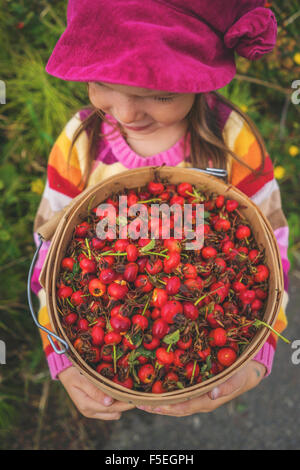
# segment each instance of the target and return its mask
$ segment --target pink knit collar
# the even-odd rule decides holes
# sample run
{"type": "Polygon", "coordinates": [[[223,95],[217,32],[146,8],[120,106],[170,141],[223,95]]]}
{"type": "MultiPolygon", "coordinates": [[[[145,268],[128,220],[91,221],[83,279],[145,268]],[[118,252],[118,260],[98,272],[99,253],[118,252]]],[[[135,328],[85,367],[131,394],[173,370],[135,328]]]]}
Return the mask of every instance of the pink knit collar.
{"type": "MultiPolygon", "coordinates": [[[[101,127],[101,131],[104,135],[111,134],[103,138],[106,144],[109,145],[114,155],[118,161],[128,168],[134,168],[146,166],[153,166],[165,164],[169,166],[176,166],[188,156],[190,152],[190,135],[187,136],[186,149],[186,153],[184,156],[184,142],[185,138],[184,136],[180,139],[170,148],[165,151],[158,153],[158,154],[147,157],[142,156],[133,151],[124,138],[118,131],[112,131],[113,127],[109,124],[103,121],[101,127]]],[[[116,120],[110,116],[107,116],[112,123],[116,123],[116,120]]]]}

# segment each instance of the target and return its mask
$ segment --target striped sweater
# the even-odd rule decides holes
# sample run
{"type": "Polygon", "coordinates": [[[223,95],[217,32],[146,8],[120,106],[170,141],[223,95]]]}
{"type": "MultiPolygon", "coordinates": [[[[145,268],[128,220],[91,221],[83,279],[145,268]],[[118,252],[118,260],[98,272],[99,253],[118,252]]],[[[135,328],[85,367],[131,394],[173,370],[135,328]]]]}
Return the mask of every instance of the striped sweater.
{"type": "MultiPolygon", "coordinates": [[[[48,160],[46,185],[34,221],[33,234],[36,247],[39,243],[38,234],[39,227],[64,207],[85,188],[81,185],[77,187],[85,170],[87,161],[88,132],[84,131],[77,140],[72,152],[69,167],[67,167],[67,157],[73,136],[81,121],[88,115],[89,111],[84,108],[70,119],[54,144],[48,160]]],[[[265,163],[266,176],[255,178],[248,169],[230,157],[228,161],[229,182],[247,195],[258,206],[268,219],[273,229],[280,250],[284,274],[284,293],[283,302],[275,326],[277,332],[282,332],[287,324],[285,312],[288,301],[288,274],[290,265],[287,254],[289,230],[287,221],[282,211],[279,186],[274,177],[272,160],[267,156],[265,163]]],[[[102,122],[101,133],[111,135],[100,139],[98,152],[86,187],[93,185],[109,177],[125,170],[139,167],[165,164],[176,167],[191,167],[189,160],[189,139],[187,139],[188,145],[184,146],[184,138],[180,139],[172,148],[153,156],[143,157],[135,153],[120,134],[111,134],[112,128],[109,124],[102,122]]],[[[260,151],[258,143],[246,122],[237,113],[215,99],[209,105],[215,106],[222,126],[223,135],[226,143],[237,155],[253,169],[260,168],[260,151]]],[[[51,330],[47,309],[45,292],[39,282],[39,275],[52,240],[43,243],[34,270],[31,283],[31,289],[38,297],[40,302],[38,317],[40,324],[51,330]]],[[[57,355],[48,341],[47,334],[41,331],[43,345],[52,378],[57,379],[60,372],[72,364],[65,355],[57,355]]],[[[266,342],[254,359],[266,366],[267,370],[266,376],[270,374],[277,342],[277,336],[271,332],[266,342]]]]}

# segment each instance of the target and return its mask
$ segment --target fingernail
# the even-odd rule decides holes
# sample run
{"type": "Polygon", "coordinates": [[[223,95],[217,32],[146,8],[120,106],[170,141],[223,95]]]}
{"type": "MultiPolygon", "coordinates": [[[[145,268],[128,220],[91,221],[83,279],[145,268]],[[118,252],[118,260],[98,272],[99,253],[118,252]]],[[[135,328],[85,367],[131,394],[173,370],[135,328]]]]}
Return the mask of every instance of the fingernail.
{"type": "Polygon", "coordinates": [[[112,398],[107,396],[107,397],[104,398],[103,402],[104,406],[109,406],[113,403],[113,399],[112,398]]]}
{"type": "Polygon", "coordinates": [[[220,391],[218,387],[216,387],[212,390],[211,395],[211,399],[214,400],[218,398],[220,393],[220,391]]]}

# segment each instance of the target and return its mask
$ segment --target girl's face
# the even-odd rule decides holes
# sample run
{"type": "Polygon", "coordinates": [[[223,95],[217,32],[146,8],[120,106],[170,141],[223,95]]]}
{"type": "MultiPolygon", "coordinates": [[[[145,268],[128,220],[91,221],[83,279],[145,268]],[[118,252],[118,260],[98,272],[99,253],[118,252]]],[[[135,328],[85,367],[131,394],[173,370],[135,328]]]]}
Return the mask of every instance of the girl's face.
{"type": "Polygon", "coordinates": [[[174,93],[152,90],[144,88],[100,82],[91,82],[89,85],[89,98],[92,104],[97,108],[114,117],[129,136],[146,135],[152,134],[159,129],[174,127],[184,121],[194,102],[195,98],[195,94],[174,93]]]}

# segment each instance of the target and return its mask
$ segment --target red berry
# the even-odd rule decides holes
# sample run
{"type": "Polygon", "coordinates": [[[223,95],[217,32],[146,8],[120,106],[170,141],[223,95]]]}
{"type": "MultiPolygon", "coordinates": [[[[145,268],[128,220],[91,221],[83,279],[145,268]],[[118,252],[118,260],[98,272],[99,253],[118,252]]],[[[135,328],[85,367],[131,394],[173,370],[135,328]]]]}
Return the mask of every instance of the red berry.
{"type": "Polygon", "coordinates": [[[83,273],[95,273],[97,268],[97,265],[95,261],[94,260],[83,257],[80,261],[79,265],[82,270],[83,273]]]}
{"type": "Polygon", "coordinates": [[[157,183],[152,181],[148,183],[148,190],[151,194],[156,195],[157,195],[161,194],[164,190],[164,185],[161,183],[157,183]]]}
{"type": "Polygon", "coordinates": [[[70,257],[65,257],[67,258],[63,258],[62,262],[61,260],[61,265],[62,269],[72,272],[74,267],[75,261],[74,259],[70,257]]]}
{"type": "Polygon", "coordinates": [[[197,378],[200,372],[200,369],[198,363],[197,365],[197,362],[195,366],[194,361],[190,361],[185,367],[185,374],[188,379],[191,379],[192,377],[197,378]],[[194,376],[193,374],[193,370],[194,372],[194,376]]]}
{"type": "Polygon", "coordinates": [[[128,261],[133,262],[134,262],[137,260],[138,256],[138,249],[135,245],[131,244],[128,244],[126,248],[127,257],[128,261]]]}
{"type": "Polygon", "coordinates": [[[237,355],[235,351],[233,349],[229,348],[223,348],[219,350],[217,354],[217,358],[220,364],[226,367],[227,367],[234,363],[237,357],[237,355]]]}
{"type": "Polygon", "coordinates": [[[233,212],[236,208],[237,210],[238,204],[238,202],[234,200],[229,200],[231,199],[227,200],[225,205],[227,212],[233,212]]]}
{"type": "Polygon", "coordinates": [[[220,218],[214,223],[214,229],[218,232],[224,232],[228,231],[231,227],[231,225],[228,219],[220,218]]]}
{"type": "Polygon", "coordinates": [[[184,365],[181,361],[180,358],[184,353],[185,355],[185,351],[181,349],[176,349],[174,352],[174,364],[175,366],[180,368],[184,367],[184,365]]]}
{"type": "Polygon", "coordinates": [[[152,326],[152,333],[154,337],[161,339],[167,334],[169,330],[169,326],[167,322],[160,318],[156,320],[155,320],[152,326]]]}
{"type": "Polygon", "coordinates": [[[155,371],[154,367],[150,364],[146,364],[141,366],[138,372],[138,376],[142,383],[146,384],[150,383],[154,380],[155,376],[155,371]]]}
{"type": "Polygon", "coordinates": [[[155,382],[154,383],[152,387],[151,392],[154,393],[158,394],[163,393],[166,391],[163,386],[163,384],[161,380],[159,380],[155,382]]]}
{"type": "Polygon", "coordinates": [[[62,286],[60,287],[59,288],[57,294],[59,298],[67,298],[73,295],[73,289],[71,287],[67,286],[62,286]]]}
{"type": "Polygon", "coordinates": [[[153,262],[149,260],[147,262],[145,268],[148,273],[152,275],[153,275],[157,274],[163,270],[163,262],[159,259],[157,259],[157,260],[153,262]]]}
{"type": "Polygon", "coordinates": [[[156,350],[156,357],[159,364],[164,365],[172,364],[174,360],[174,353],[171,351],[167,351],[165,348],[161,347],[156,350]]]}
{"type": "Polygon", "coordinates": [[[219,195],[219,197],[218,195],[215,201],[215,207],[220,208],[222,208],[224,204],[225,198],[223,195],[219,195]]]}
{"type": "Polygon", "coordinates": [[[173,300],[166,302],[166,303],[161,309],[161,316],[163,320],[170,324],[174,322],[174,317],[178,314],[182,314],[183,312],[183,308],[181,303],[175,300],[173,300]]]}
{"type": "Polygon", "coordinates": [[[77,324],[78,330],[83,331],[88,331],[89,327],[89,323],[88,320],[82,318],[80,319],[79,319],[77,324]]]}
{"type": "Polygon", "coordinates": [[[148,321],[146,317],[142,315],[138,314],[137,314],[133,316],[131,320],[133,325],[137,325],[143,332],[148,326],[148,321]]]}
{"type": "Polygon", "coordinates": [[[251,235],[251,231],[249,227],[244,225],[240,225],[236,230],[235,235],[237,239],[241,240],[247,238],[251,235]]]}
{"type": "Polygon", "coordinates": [[[245,304],[251,304],[255,298],[255,291],[253,290],[248,289],[243,291],[240,294],[240,298],[244,305],[245,304]]]}
{"type": "Polygon", "coordinates": [[[64,321],[67,325],[71,325],[75,323],[76,322],[78,318],[77,314],[73,313],[70,313],[64,317],[64,321]]]}
{"type": "Polygon", "coordinates": [[[117,252],[124,252],[129,244],[129,241],[126,239],[119,239],[115,242],[114,249],[117,252]]]}
{"type": "Polygon", "coordinates": [[[249,251],[248,256],[249,260],[254,264],[257,264],[258,260],[260,254],[258,250],[254,249],[253,249],[249,251]]]}
{"type": "Polygon", "coordinates": [[[156,288],[153,290],[152,299],[152,305],[156,307],[160,308],[164,306],[168,300],[168,295],[165,289],[160,288],[156,288]]]}
{"type": "Polygon", "coordinates": [[[96,367],[96,371],[100,374],[104,375],[105,376],[112,376],[114,372],[113,373],[113,368],[112,364],[104,362],[103,362],[96,367]]]}
{"type": "Polygon", "coordinates": [[[117,300],[123,299],[127,294],[128,292],[128,288],[126,284],[126,281],[115,281],[109,285],[107,290],[108,294],[112,299],[117,300]]]}
{"type": "Polygon", "coordinates": [[[75,234],[76,236],[84,238],[87,234],[88,230],[90,230],[90,224],[87,223],[89,222],[82,222],[82,223],[76,226],[75,230],[75,234]]]}
{"type": "Polygon", "coordinates": [[[203,259],[207,259],[214,258],[217,254],[217,250],[214,248],[210,246],[208,246],[203,248],[202,247],[201,254],[203,258],[203,259]]]}
{"type": "Polygon", "coordinates": [[[181,245],[179,240],[174,238],[164,239],[164,247],[168,249],[169,251],[169,253],[175,252],[180,253],[181,251],[181,245]]]}
{"type": "Polygon", "coordinates": [[[116,273],[111,267],[102,269],[99,275],[99,277],[100,281],[104,284],[109,284],[115,280],[116,278],[116,273]]]}
{"type": "Polygon", "coordinates": [[[191,193],[193,192],[193,188],[191,184],[189,183],[183,182],[185,183],[180,183],[177,187],[177,191],[180,196],[184,197],[188,197],[189,195],[188,196],[187,192],[191,193]]]}
{"type": "Polygon", "coordinates": [[[70,300],[72,304],[77,306],[82,304],[86,303],[86,296],[83,291],[79,290],[75,292],[72,293],[70,300]]]}
{"type": "Polygon", "coordinates": [[[185,264],[182,270],[185,278],[188,279],[196,279],[198,275],[197,272],[197,270],[195,266],[189,263],[188,263],[186,264],[185,264]]]}
{"type": "Polygon", "coordinates": [[[157,348],[158,347],[160,343],[159,338],[153,336],[150,342],[146,342],[146,340],[143,341],[143,345],[145,349],[149,350],[153,350],[157,348]]]}
{"type": "Polygon", "coordinates": [[[197,352],[200,358],[204,361],[206,361],[207,357],[211,355],[211,349],[208,345],[208,347],[202,350],[198,350],[197,352]]]}
{"type": "Polygon", "coordinates": [[[110,324],[114,331],[118,332],[119,333],[128,331],[131,325],[131,320],[127,317],[120,315],[122,314],[118,314],[113,316],[112,316],[110,320],[110,324]]]}
{"type": "Polygon", "coordinates": [[[215,304],[214,306],[214,310],[210,313],[207,316],[207,320],[209,324],[212,328],[216,328],[220,326],[217,320],[224,315],[224,309],[219,304],[215,304]]]}
{"type": "Polygon", "coordinates": [[[198,318],[199,314],[198,308],[191,302],[184,302],[183,305],[183,312],[186,318],[190,319],[191,320],[195,320],[198,318]]]}
{"type": "Polygon", "coordinates": [[[91,333],[92,341],[94,345],[102,345],[104,341],[104,336],[105,334],[103,328],[99,326],[96,325],[92,328],[91,333]]]}
{"type": "Polygon", "coordinates": [[[112,344],[110,345],[119,344],[122,340],[122,338],[120,334],[114,331],[112,331],[105,334],[104,339],[105,344],[112,344]]]}
{"type": "Polygon", "coordinates": [[[163,261],[164,267],[164,272],[168,274],[169,273],[173,272],[178,266],[181,260],[180,255],[178,252],[172,252],[168,254],[169,258],[164,258],[164,263],[163,261]]]}
{"type": "Polygon", "coordinates": [[[257,271],[254,276],[254,281],[260,283],[260,282],[264,282],[269,276],[269,269],[264,265],[258,265],[256,268],[257,271]]]}
{"type": "Polygon", "coordinates": [[[165,288],[168,295],[175,295],[180,292],[181,283],[180,278],[175,276],[173,276],[167,279],[165,288]]]}
{"type": "Polygon", "coordinates": [[[102,249],[105,245],[106,241],[104,240],[98,239],[100,238],[94,237],[96,238],[93,238],[91,242],[92,244],[93,249],[98,250],[102,249]]]}
{"type": "Polygon", "coordinates": [[[227,340],[227,335],[226,330],[220,327],[217,328],[212,330],[209,335],[209,342],[211,346],[223,346],[226,344],[227,340]]]}
{"type": "Polygon", "coordinates": [[[95,278],[94,277],[89,283],[88,287],[89,291],[92,296],[99,297],[103,295],[106,291],[106,287],[99,279],[95,278]]]}
{"type": "Polygon", "coordinates": [[[133,379],[130,377],[125,378],[123,381],[119,380],[118,376],[116,375],[115,375],[112,380],[113,382],[118,384],[129,389],[132,389],[134,384],[133,379]]]}
{"type": "Polygon", "coordinates": [[[192,344],[192,337],[188,337],[184,340],[185,339],[179,339],[177,343],[176,344],[177,347],[183,350],[186,350],[190,348],[192,344]]]}
{"type": "Polygon", "coordinates": [[[95,346],[94,346],[90,348],[90,352],[91,354],[88,359],[88,361],[92,363],[96,363],[100,361],[101,357],[101,353],[99,348],[95,346]]]}
{"type": "Polygon", "coordinates": [[[139,268],[137,264],[132,262],[126,265],[125,270],[123,274],[124,278],[127,282],[134,282],[138,274],[139,270],[139,268]]]}

